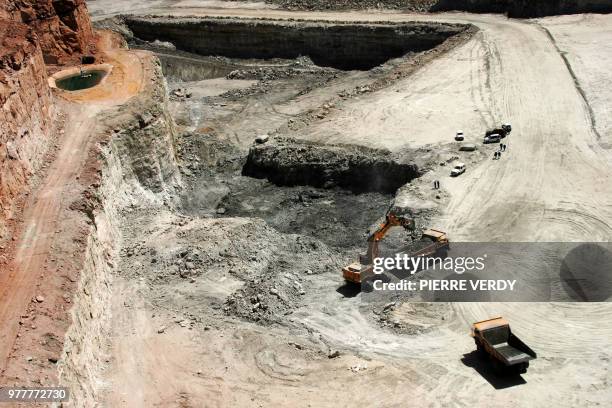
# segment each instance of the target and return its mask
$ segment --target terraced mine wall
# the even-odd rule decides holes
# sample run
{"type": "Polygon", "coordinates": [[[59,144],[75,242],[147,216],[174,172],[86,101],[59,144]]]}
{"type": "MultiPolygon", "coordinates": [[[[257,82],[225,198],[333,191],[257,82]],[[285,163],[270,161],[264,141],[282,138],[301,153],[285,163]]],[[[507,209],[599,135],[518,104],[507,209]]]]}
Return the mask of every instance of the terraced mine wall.
{"type": "Polygon", "coordinates": [[[365,9],[395,9],[414,12],[429,12],[454,10],[478,13],[507,13],[512,17],[521,18],[540,17],[550,15],[581,13],[607,13],[612,12],[612,3],[608,0],[266,0],[266,2],[278,5],[283,8],[294,10],[342,10],[365,9]]]}
{"type": "Polygon", "coordinates": [[[258,178],[265,178],[278,185],[284,186],[307,185],[326,188],[341,187],[356,192],[370,192],[393,193],[400,187],[421,175],[418,165],[404,159],[396,158],[384,151],[359,147],[325,145],[281,138],[267,144],[252,146],[243,169],[243,175],[258,178]]]}
{"type": "Polygon", "coordinates": [[[92,185],[98,186],[87,191],[74,207],[86,214],[90,222],[84,241],[82,266],[71,303],[71,325],[66,334],[62,356],[58,366],[60,383],[68,385],[71,390],[71,407],[93,407],[100,401],[98,378],[106,362],[107,334],[111,323],[109,305],[114,271],[122,239],[120,231],[121,211],[134,202],[145,204],[171,203],[181,187],[181,179],[175,154],[175,128],[167,107],[167,92],[159,61],[153,56],[141,59],[145,70],[145,88],[126,104],[104,113],[100,118],[102,124],[98,132],[98,146],[92,149],[88,163],[91,168],[83,173],[99,175],[99,180],[92,185]]]}
{"type": "Polygon", "coordinates": [[[509,17],[524,18],[541,17],[551,15],[582,13],[607,13],[612,12],[612,2],[608,0],[439,0],[436,4],[431,7],[431,11],[436,11],[457,10],[481,13],[508,13],[509,17]]]}
{"type": "Polygon", "coordinates": [[[126,17],[124,21],[137,39],[148,41],[156,40],[170,42],[178,49],[202,55],[214,55],[235,58],[295,58],[306,55],[310,57],[315,64],[347,70],[354,69],[368,69],[410,52],[419,52],[434,48],[449,38],[465,30],[468,26],[455,24],[430,23],[378,24],[354,24],[315,22],[285,22],[270,20],[197,18],[135,17],[126,17]]]}

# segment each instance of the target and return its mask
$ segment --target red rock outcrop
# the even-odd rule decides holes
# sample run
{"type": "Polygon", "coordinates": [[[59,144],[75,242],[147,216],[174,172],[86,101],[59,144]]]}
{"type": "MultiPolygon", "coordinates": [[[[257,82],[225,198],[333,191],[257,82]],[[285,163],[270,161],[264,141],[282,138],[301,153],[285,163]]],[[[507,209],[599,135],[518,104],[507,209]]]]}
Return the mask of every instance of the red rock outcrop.
{"type": "Polygon", "coordinates": [[[52,125],[52,110],[45,66],[41,49],[31,28],[22,23],[0,19],[0,231],[0,238],[5,232],[6,221],[12,217],[14,209],[14,201],[27,187],[29,176],[34,172],[46,150],[52,125]]]}
{"type": "Polygon", "coordinates": [[[86,6],[85,0],[0,0],[0,242],[8,236],[7,223],[15,213],[16,199],[28,190],[30,176],[37,170],[47,149],[52,132],[54,112],[51,94],[47,82],[48,64],[77,64],[81,55],[95,52],[94,36],[86,6]]]}
{"type": "Polygon", "coordinates": [[[0,17],[28,24],[37,33],[46,64],[66,64],[78,60],[79,56],[93,51],[94,43],[94,36],[88,12],[86,7],[85,0],[0,0],[0,17]]]}

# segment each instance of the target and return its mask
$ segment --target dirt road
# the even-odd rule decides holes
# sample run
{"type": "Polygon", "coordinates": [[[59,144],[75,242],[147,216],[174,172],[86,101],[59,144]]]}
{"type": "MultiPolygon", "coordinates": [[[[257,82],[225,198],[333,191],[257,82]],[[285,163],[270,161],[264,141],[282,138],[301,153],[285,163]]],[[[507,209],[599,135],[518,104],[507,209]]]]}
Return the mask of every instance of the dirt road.
{"type": "Polygon", "coordinates": [[[50,169],[44,183],[24,213],[24,232],[19,244],[14,260],[15,268],[12,273],[0,275],[2,291],[0,307],[0,324],[3,328],[0,337],[0,359],[3,369],[18,331],[20,318],[33,298],[37,284],[45,268],[45,264],[52,244],[56,238],[56,232],[60,227],[58,217],[61,209],[70,198],[64,194],[68,185],[74,182],[85,158],[80,153],[86,151],[89,132],[94,126],[97,109],[93,107],[74,107],[66,131],[67,138],[50,169]]]}
{"type": "MultiPolygon", "coordinates": [[[[601,112],[596,99],[585,100],[550,35],[539,25],[545,22],[511,20],[495,15],[444,14],[429,16],[392,13],[291,13],[274,10],[174,8],[158,7],[145,12],[170,14],[378,21],[426,20],[474,23],[482,30],[473,40],[391,87],[351,100],[320,122],[310,126],[300,137],[398,149],[405,145],[434,145],[450,137],[461,127],[471,140],[477,141],[485,127],[509,120],[514,129],[501,160],[484,162],[457,179],[441,178],[451,198],[436,226],[449,231],[454,241],[534,242],[567,241],[608,241],[612,232],[610,152],[602,147],[593,126],[591,112],[601,112]]],[[[383,406],[399,406],[407,402],[436,406],[474,406],[487,400],[489,406],[608,406],[612,398],[610,366],[612,329],[610,304],[516,304],[472,303],[448,305],[445,320],[423,335],[407,336],[381,330],[363,315],[359,298],[345,298],[335,291],[339,283],[333,270],[308,295],[308,305],[292,316],[293,328],[306,328],[312,335],[348,353],[339,360],[309,359],[286,348],[288,335],[271,330],[278,338],[253,325],[224,330],[222,337],[204,334],[206,346],[173,353],[180,366],[167,368],[194,373],[204,365],[203,372],[192,374],[184,387],[174,380],[174,387],[189,396],[205,392],[215,406],[243,403],[248,392],[258,392],[252,404],[330,405],[342,401],[348,404],[358,401],[383,406]],[[524,377],[524,383],[501,383],[488,376],[470,355],[473,345],[466,333],[471,322],[499,314],[509,319],[523,338],[538,351],[540,358],[524,377]],[[357,364],[369,366],[362,371],[349,369],[357,364]],[[198,362],[190,362],[190,352],[198,353],[198,362]]],[[[118,350],[143,347],[155,341],[155,350],[162,349],[153,333],[140,340],[118,339],[118,350]]],[[[132,404],[168,401],[162,392],[150,387],[143,398],[130,399],[132,404]]],[[[182,342],[197,345],[178,329],[165,336],[167,348],[182,342]]],[[[128,378],[134,369],[126,359],[119,364],[116,379],[128,378]]],[[[161,385],[164,370],[158,367],[145,371],[161,385]]],[[[423,323],[420,316],[399,311],[396,318],[423,323]]],[[[610,26],[610,16],[600,18],[610,26]]]]}
{"type": "MultiPolygon", "coordinates": [[[[57,305],[41,306],[40,316],[27,314],[28,306],[38,295],[40,303],[53,299],[58,289],[53,282],[61,281],[59,271],[48,265],[56,263],[58,254],[67,249],[71,253],[77,246],[72,235],[75,231],[75,222],[70,217],[69,205],[80,196],[84,187],[79,184],[79,177],[85,166],[96,135],[97,116],[106,109],[123,103],[138,92],[142,84],[142,68],[138,54],[114,48],[113,37],[105,33],[99,40],[99,47],[105,51],[107,60],[114,65],[113,73],[99,87],[57,97],[57,103],[65,114],[65,129],[59,138],[59,149],[46,171],[46,175],[25,206],[23,222],[14,257],[7,273],[0,274],[0,362],[0,374],[6,370],[9,358],[18,351],[16,342],[19,335],[23,344],[28,344],[23,332],[23,316],[32,321],[32,325],[24,330],[39,333],[33,336],[35,345],[41,341],[39,336],[57,332],[58,328],[53,326],[53,318],[57,318],[63,308],[57,305]]],[[[32,354],[34,350],[22,351],[32,354]]]]}

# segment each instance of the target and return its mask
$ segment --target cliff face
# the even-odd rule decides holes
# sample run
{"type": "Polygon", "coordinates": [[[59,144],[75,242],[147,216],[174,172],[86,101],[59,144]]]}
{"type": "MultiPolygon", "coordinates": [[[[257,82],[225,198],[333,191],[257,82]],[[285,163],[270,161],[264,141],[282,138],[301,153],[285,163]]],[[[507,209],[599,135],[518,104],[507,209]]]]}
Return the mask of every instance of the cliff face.
{"type": "Polygon", "coordinates": [[[612,2],[609,0],[438,0],[436,4],[431,7],[431,11],[459,10],[480,13],[508,13],[509,17],[524,18],[540,17],[552,15],[595,12],[606,13],[612,12],[612,2]]]}
{"type": "Polygon", "coordinates": [[[607,13],[612,12],[612,2],[609,0],[515,0],[509,2],[508,12],[510,17],[541,17],[551,15],[581,13],[596,12],[607,13]]]}
{"type": "Polygon", "coordinates": [[[82,54],[94,52],[94,36],[84,0],[0,0],[0,241],[7,236],[7,223],[15,212],[15,200],[28,189],[29,178],[37,169],[46,150],[51,136],[54,112],[47,82],[47,64],[71,64],[77,62],[82,54]]]}
{"type": "Polygon", "coordinates": [[[157,39],[171,42],[179,49],[205,55],[218,55],[234,58],[296,58],[302,55],[307,55],[318,65],[344,69],[370,69],[392,58],[398,57],[410,52],[418,52],[434,48],[449,38],[465,30],[467,26],[447,24],[431,24],[413,23],[368,25],[313,22],[307,23],[288,23],[239,19],[195,19],[183,18],[169,19],[161,17],[134,17],[124,19],[127,25],[136,37],[149,41],[157,39]]]}
{"type": "Polygon", "coordinates": [[[0,20],[0,171],[0,239],[4,235],[7,220],[12,217],[14,200],[23,192],[30,175],[37,170],[37,166],[46,149],[52,124],[52,110],[45,66],[42,51],[31,28],[24,24],[12,21],[0,20]]]}
{"type": "Polygon", "coordinates": [[[0,0],[0,17],[27,24],[37,33],[46,64],[68,63],[77,59],[82,54],[90,53],[93,49],[94,36],[86,6],[85,0],[0,0]]]}

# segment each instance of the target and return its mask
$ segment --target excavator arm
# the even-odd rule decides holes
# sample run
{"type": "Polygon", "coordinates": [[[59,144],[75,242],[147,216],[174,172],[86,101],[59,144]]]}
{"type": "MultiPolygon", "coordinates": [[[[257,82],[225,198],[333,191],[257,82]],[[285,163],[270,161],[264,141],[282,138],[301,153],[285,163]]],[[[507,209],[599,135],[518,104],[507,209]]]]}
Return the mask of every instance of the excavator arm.
{"type": "MultiPolygon", "coordinates": [[[[366,254],[360,254],[359,261],[346,266],[342,269],[342,273],[346,282],[353,284],[362,284],[375,275],[373,271],[373,260],[379,256],[378,245],[392,227],[401,226],[409,231],[413,231],[417,228],[414,218],[398,215],[390,208],[385,217],[385,221],[381,224],[372,232],[368,235],[368,250],[366,254]]],[[[431,244],[417,251],[410,254],[410,256],[428,256],[443,248],[449,248],[449,241],[445,232],[433,229],[428,229],[423,231],[422,237],[431,240],[431,244]]]]}
{"type": "Polygon", "coordinates": [[[401,226],[410,231],[415,230],[416,226],[414,219],[396,215],[390,211],[386,213],[385,221],[376,230],[369,235],[368,240],[368,251],[366,255],[365,263],[372,263],[375,258],[379,256],[378,246],[379,242],[383,239],[390,229],[396,226],[401,226]]]}

